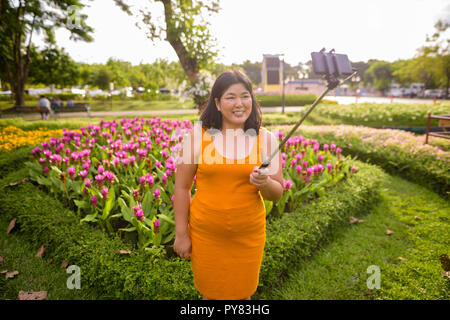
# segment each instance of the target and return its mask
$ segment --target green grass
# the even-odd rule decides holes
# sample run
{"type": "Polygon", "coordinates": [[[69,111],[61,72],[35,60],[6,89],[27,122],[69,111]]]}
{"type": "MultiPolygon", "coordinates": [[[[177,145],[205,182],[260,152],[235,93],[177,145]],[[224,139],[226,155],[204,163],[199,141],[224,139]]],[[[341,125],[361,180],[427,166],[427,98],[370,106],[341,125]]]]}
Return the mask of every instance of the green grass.
{"type": "Polygon", "coordinates": [[[450,298],[450,282],[441,277],[442,270],[440,263],[439,256],[444,253],[450,254],[450,221],[448,217],[450,205],[436,194],[420,186],[397,177],[387,176],[382,189],[382,200],[372,213],[360,218],[364,223],[349,225],[349,228],[339,230],[330,244],[322,248],[308,261],[299,261],[299,267],[291,272],[281,288],[274,291],[272,299],[353,299],[357,300],[378,299],[431,299],[445,300],[450,298]],[[372,265],[380,266],[381,289],[367,289],[367,279],[372,275],[367,272],[367,268],[372,265]],[[385,233],[388,228],[395,233],[389,236],[385,233]],[[423,220],[415,220],[413,216],[419,216],[423,220]],[[403,261],[397,258],[402,257],[407,259],[403,261]]]}
{"type": "MultiPolygon", "coordinates": [[[[112,105],[110,100],[105,101],[89,100],[79,100],[74,103],[90,103],[90,112],[109,111],[128,111],[151,110],[163,110],[186,109],[194,109],[194,104],[192,100],[187,100],[183,103],[177,100],[161,101],[125,100],[113,100],[112,105]]],[[[0,101],[0,110],[8,109],[14,106],[14,102],[6,101],[0,101]]],[[[28,100],[24,102],[26,106],[35,106],[38,104],[38,100],[28,100]]]]}
{"type": "Polygon", "coordinates": [[[44,253],[42,258],[34,257],[40,248],[40,245],[32,243],[25,235],[19,232],[16,226],[8,236],[5,232],[10,222],[7,220],[5,215],[0,215],[0,255],[4,260],[3,265],[0,266],[0,270],[5,270],[12,271],[16,270],[20,273],[13,278],[6,280],[4,274],[0,274],[0,300],[16,300],[20,291],[47,291],[47,296],[46,300],[82,300],[86,299],[91,300],[100,299],[101,297],[98,293],[88,288],[81,283],[81,289],[67,289],[67,280],[71,275],[58,264],[54,263],[47,264],[52,257],[44,253]]]}

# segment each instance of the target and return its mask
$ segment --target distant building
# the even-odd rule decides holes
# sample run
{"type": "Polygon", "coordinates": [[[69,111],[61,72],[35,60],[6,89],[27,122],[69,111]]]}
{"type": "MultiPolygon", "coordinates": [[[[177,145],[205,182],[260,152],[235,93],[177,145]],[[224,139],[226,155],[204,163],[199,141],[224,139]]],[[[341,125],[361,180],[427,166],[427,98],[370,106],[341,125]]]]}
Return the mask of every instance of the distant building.
{"type": "Polygon", "coordinates": [[[283,68],[280,60],[279,55],[264,54],[263,56],[262,71],[261,69],[262,75],[262,91],[265,93],[281,93],[282,87],[281,85],[282,81],[283,68]]]}

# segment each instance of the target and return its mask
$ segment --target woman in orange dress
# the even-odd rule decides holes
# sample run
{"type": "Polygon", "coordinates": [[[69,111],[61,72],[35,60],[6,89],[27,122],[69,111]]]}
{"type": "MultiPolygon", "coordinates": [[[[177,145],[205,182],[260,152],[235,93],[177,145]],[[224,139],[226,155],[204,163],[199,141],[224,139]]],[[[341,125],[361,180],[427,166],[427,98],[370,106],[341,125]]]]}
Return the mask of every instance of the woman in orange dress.
{"type": "Polygon", "coordinates": [[[250,299],[256,290],[259,282],[259,274],[265,242],[266,215],[263,199],[274,201],[279,200],[283,192],[283,181],[280,152],[274,157],[269,167],[263,171],[258,168],[276,147],[277,139],[261,126],[261,110],[254,96],[250,80],[241,71],[224,72],[219,76],[213,86],[208,104],[200,119],[200,125],[196,124],[191,132],[184,138],[181,160],[177,166],[174,196],[174,204],[176,231],[174,250],[183,258],[191,260],[195,286],[205,299],[229,300],[250,299]],[[190,192],[195,175],[196,177],[196,191],[191,203],[190,192]]]}

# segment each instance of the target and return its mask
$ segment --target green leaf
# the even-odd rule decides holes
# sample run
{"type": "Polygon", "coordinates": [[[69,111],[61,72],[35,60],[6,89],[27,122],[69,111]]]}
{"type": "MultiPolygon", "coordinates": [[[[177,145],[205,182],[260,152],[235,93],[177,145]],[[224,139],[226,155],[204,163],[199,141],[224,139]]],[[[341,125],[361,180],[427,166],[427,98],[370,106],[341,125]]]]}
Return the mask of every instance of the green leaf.
{"type": "Polygon", "coordinates": [[[273,207],[273,203],[272,201],[264,200],[264,203],[266,211],[266,215],[270,213],[273,207]]]}
{"type": "Polygon", "coordinates": [[[156,233],[152,233],[153,241],[153,245],[158,246],[160,245],[162,238],[162,233],[160,232],[156,233]]]}
{"type": "Polygon", "coordinates": [[[95,222],[99,219],[97,219],[97,214],[92,214],[88,215],[84,218],[80,220],[80,224],[82,222],[95,222]]]}
{"type": "Polygon", "coordinates": [[[108,194],[108,198],[104,207],[102,215],[102,219],[105,220],[107,219],[114,205],[115,199],[115,195],[114,188],[112,187],[110,187],[108,194]]]}
{"type": "Polygon", "coordinates": [[[167,244],[169,242],[175,237],[176,231],[174,228],[169,234],[164,236],[161,241],[162,244],[167,244]]]}
{"type": "Polygon", "coordinates": [[[132,232],[136,231],[136,227],[132,227],[128,228],[123,228],[117,229],[120,231],[128,232],[132,232]]]}
{"type": "Polygon", "coordinates": [[[152,200],[152,195],[151,191],[147,191],[144,197],[142,204],[142,209],[145,217],[152,220],[153,216],[152,208],[153,204],[152,200]]]}
{"type": "Polygon", "coordinates": [[[159,214],[158,217],[158,219],[164,220],[165,221],[171,224],[171,225],[175,225],[175,221],[167,216],[168,215],[163,214],[159,214]]]}
{"type": "Polygon", "coordinates": [[[41,177],[43,176],[38,176],[37,179],[37,183],[41,185],[44,185],[49,187],[53,184],[52,183],[49,178],[41,177]]]}
{"type": "Polygon", "coordinates": [[[75,203],[78,208],[83,209],[88,209],[90,206],[91,205],[87,202],[86,201],[74,200],[75,203]]]}
{"type": "Polygon", "coordinates": [[[128,207],[123,199],[124,198],[119,198],[118,201],[119,205],[121,208],[121,212],[124,219],[125,220],[128,222],[131,222],[131,219],[133,215],[132,213],[132,209],[128,207]]]}

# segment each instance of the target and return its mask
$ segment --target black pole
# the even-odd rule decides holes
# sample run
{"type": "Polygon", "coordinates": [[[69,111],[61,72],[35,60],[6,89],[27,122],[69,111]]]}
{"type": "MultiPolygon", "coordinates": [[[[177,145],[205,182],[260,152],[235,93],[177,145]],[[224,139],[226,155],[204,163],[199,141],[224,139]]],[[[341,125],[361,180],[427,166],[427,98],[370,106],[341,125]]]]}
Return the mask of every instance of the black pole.
{"type": "Polygon", "coordinates": [[[341,82],[333,76],[327,76],[328,85],[325,91],[316,99],[312,105],[286,136],[279,145],[278,147],[267,160],[265,160],[259,168],[260,169],[267,168],[270,164],[270,162],[284,145],[304,120],[327,93],[346,81],[356,74],[358,72],[354,72],[354,73],[346,78],[341,82]]]}

